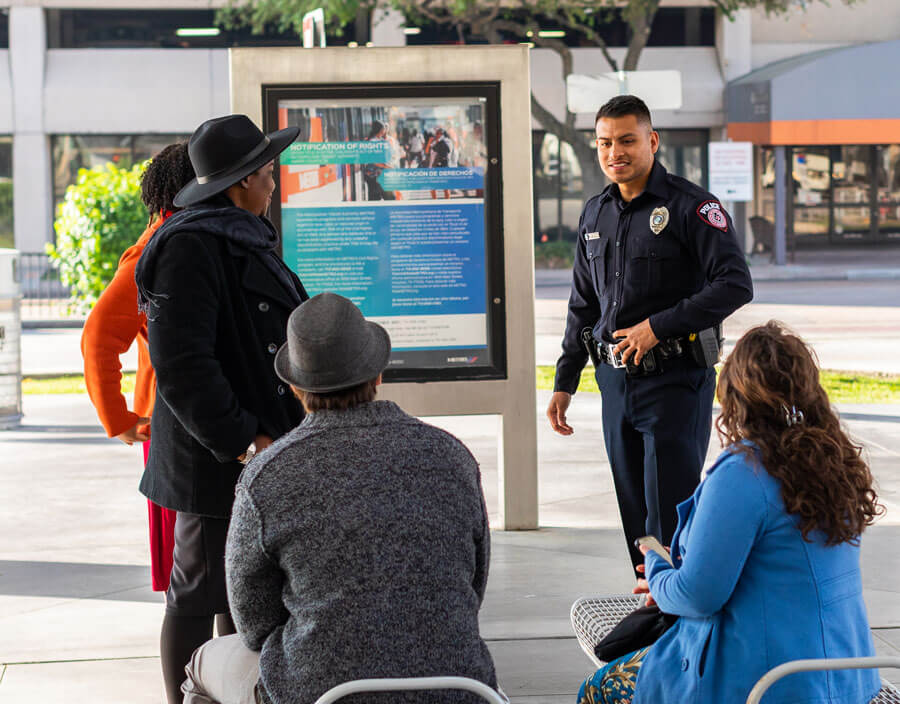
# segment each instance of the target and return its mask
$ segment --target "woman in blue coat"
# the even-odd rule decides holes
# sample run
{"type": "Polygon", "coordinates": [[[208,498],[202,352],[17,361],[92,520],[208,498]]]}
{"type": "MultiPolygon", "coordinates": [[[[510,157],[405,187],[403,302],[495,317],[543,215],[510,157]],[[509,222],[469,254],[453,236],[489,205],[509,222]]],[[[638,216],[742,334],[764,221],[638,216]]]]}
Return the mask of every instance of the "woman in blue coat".
{"type": "MultiPolygon", "coordinates": [[[[579,704],[634,703],[743,704],[756,681],[771,668],[793,659],[870,656],[875,654],[863,598],[859,558],[859,535],[884,510],[876,500],[871,473],[860,451],[844,431],[819,381],[819,370],[805,342],[772,321],[745,333],[721,370],[717,391],[722,410],[715,425],[726,448],[691,498],[678,506],[678,526],[670,548],[674,567],[645,549],[645,568],[650,593],[663,612],[680,616],[678,622],[652,646],[610,663],[585,682],[579,694],[579,704]]],[[[763,698],[764,704],[865,704],[881,687],[876,669],[796,674],[778,681],[763,698]]]]}

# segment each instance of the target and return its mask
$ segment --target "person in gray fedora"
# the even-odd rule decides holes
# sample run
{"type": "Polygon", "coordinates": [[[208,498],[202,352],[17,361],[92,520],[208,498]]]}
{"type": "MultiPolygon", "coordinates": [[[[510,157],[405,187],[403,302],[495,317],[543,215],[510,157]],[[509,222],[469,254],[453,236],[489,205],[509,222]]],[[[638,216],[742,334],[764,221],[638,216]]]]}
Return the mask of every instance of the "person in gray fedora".
{"type": "Polygon", "coordinates": [[[245,115],[231,115],[206,121],[192,135],[187,150],[197,176],[177,193],[173,203],[184,208],[166,220],[145,248],[135,270],[139,307],[148,317],[148,352],[157,377],[156,398],[151,423],[153,441],[139,490],[157,504],[176,512],[174,559],[160,639],[161,662],[168,704],[181,704],[184,668],[194,650],[212,636],[214,620],[219,634],[233,633],[225,585],[225,542],[235,486],[245,460],[297,425],[303,417],[302,407],[273,369],[272,359],[286,337],[286,323],[291,312],[308,297],[300,281],[278,256],[278,235],[266,215],[274,188],[274,158],[298,136],[294,127],[264,135],[245,115]]]}
{"type": "MultiPolygon", "coordinates": [[[[394,402],[375,400],[377,386],[390,358],[390,338],[382,326],[366,320],[353,302],[333,293],[321,293],[290,314],[286,342],[275,356],[274,369],[301,401],[307,413],[303,422],[247,465],[238,482],[226,550],[228,597],[238,634],[209,641],[193,654],[184,686],[185,704],[311,704],[330,688],[352,679],[448,675],[467,676],[497,687],[493,661],[479,633],[478,614],[487,582],[490,538],[478,463],[457,438],[406,414],[394,402]]],[[[472,703],[484,700],[463,692],[449,691],[427,696],[397,693],[365,695],[365,703],[437,702],[472,703]]]]}

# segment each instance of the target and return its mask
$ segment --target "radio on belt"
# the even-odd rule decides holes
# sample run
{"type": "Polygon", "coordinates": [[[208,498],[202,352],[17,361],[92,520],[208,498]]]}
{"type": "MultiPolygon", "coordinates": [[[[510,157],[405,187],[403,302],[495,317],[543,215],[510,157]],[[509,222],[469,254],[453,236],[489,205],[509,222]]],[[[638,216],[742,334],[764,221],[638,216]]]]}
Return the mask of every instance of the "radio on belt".
{"type": "Polygon", "coordinates": [[[701,332],[688,334],[688,346],[695,363],[702,368],[713,368],[720,360],[720,356],[724,341],[721,325],[703,329],[701,332]]]}

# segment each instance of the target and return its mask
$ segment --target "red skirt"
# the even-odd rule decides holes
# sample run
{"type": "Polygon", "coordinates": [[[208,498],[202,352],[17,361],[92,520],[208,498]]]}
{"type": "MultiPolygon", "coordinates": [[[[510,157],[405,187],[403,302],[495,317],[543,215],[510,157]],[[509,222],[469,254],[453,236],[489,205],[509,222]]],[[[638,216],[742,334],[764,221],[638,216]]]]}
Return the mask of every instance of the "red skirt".
{"type": "MultiPolygon", "coordinates": [[[[167,591],[173,564],[174,538],[174,529],[177,512],[157,505],[148,499],[149,532],[151,561],[152,589],[156,591],[167,591]]],[[[143,445],[145,465],[149,454],[150,441],[145,441],[143,445]]]]}

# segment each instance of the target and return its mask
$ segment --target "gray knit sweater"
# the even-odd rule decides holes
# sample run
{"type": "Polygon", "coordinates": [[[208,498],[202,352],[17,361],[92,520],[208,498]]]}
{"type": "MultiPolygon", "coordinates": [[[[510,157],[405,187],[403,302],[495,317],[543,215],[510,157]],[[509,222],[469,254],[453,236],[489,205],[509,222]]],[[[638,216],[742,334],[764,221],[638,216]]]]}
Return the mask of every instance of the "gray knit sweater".
{"type": "MultiPolygon", "coordinates": [[[[451,435],[411,417],[390,401],[374,401],[346,411],[318,411],[248,464],[238,483],[226,551],[227,582],[231,611],[244,644],[260,652],[260,693],[264,703],[309,704],[331,687],[348,680],[372,677],[463,675],[497,686],[491,655],[479,634],[478,613],[485,591],[489,557],[489,533],[478,465],[464,445],[451,435]]],[[[427,697],[396,694],[349,697],[346,702],[484,702],[472,695],[451,692],[427,697]]]]}

